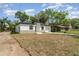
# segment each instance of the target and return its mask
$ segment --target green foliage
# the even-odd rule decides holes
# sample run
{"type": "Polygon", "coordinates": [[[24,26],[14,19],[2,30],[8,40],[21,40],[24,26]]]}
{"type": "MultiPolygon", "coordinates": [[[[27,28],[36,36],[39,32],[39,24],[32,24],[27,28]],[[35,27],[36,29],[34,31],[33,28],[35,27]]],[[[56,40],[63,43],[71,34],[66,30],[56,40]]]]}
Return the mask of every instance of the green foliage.
{"type": "Polygon", "coordinates": [[[74,30],[75,29],[78,29],[79,27],[79,18],[69,19],[67,18],[68,14],[68,12],[64,11],[58,11],[51,9],[47,9],[44,11],[42,11],[38,13],[34,16],[30,16],[26,14],[26,13],[21,11],[17,11],[15,14],[15,18],[18,18],[20,20],[14,20],[13,22],[7,19],[7,17],[4,18],[4,16],[1,20],[0,18],[0,31],[5,31],[6,25],[7,23],[9,26],[8,30],[15,32],[16,31],[14,31],[16,26],[21,22],[28,21],[33,24],[36,22],[39,22],[43,24],[46,24],[47,21],[49,25],[50,24],[51,27],[53,31],[59,31],[62,29],[58,27],[56,27],[57,25],[66,26],[72,26],[74,30]]]}
{"type": "Polygon", "coordinates": [[[7,24],[8,26],[7,20],[8,22],[7,17],[2,17],[4,18],[0,19],[0,30],[2,31],[6,31],[7,29],[7,24]]]}
{"type": "Polygon", "coordinates": [[[45,24],[48,19],[48,17],[44,11],[42,11],[36,15],[37,22],[39,22],[45,24]]]}
{"type": "Polygon", "coordinates": [[[15,31],[16,26],[20,23],[18,22],[20,21],[16,20],[15,21],[11,23],[10,28],[11,26],[10,30],[11,28],[11,34],[14,34],[19,33],[15,31]]]}
{"type": "Polygon", "coordinates": [[[52,9],[46,9],[45,12],[48,17],[48,21],[49,19],[51,22],[52,27],[54,31],[60,31],[62,29],[58,27],[54,27],[58,25],[69,26],[70,22],[70,21],[71,20],[66,18],[68,14],[67,12],[63,11],[61,11],[59,12],[52,9]]]}
{"type": "Polygon", "coordinates": [[[66,21],[68,20],[66,19],[67,13],[65,12],[55,12],[53,17],[55,20],[55,24],[59,25],[63,24],[61,23],[65,21],[67,23],[66,21]]]}
{"type": "Polygon", "coordinates": [[[37,23],[37,20],[34,16],[30,16],[30,21],[33,25],[36,21],[37,23]]]}
{"type": "Polygon", "coordinates": [[[79,27],[79,18],[73,18],[75,19],[71,19],[71,24],[73,28],[74,29],[78,29],[79,27]]]}
{"type": "Polygon", "coordinates": [[[61,23],[63,26],[69,26],[70,24],[70,19],[65,18],[65,19],[62,20],[61,23]]]}
{"type": "Polygon", "coordinates": [[[26,21],[29,17],[25,12],[17,11],[15,14],[15,18],[17,18],[22,22],[26,21]]]}
{"type": "MultiPolygon", "coordinates": [[[[45,12],[48,17],[51,21],[51,23],[57,25],[61,25],[63,23],[61,23],[65,18],[65,21],[68,14],[67,12],[63,11],[61,11],[59,12],[52,9],[46,9],[45,12]]],[[[66,21],[66,23],[67,23],[67,22],[66,21]]]]}

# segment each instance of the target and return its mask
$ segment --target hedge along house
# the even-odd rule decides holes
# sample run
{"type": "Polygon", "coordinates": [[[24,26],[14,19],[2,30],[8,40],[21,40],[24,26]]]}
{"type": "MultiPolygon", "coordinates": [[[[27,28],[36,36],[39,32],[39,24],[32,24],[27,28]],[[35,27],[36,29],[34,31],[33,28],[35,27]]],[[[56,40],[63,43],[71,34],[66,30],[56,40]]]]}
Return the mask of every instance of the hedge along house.
{"type": "Polygon", "coordinates": [[[32,24],[28,22],[22,22],[24,23],[19,23],[19,25],[17,25],[15,31],[21,33],[34,32],[51,32],[51,26],[49,25],[45,25],[41,23],[38,23],[32,24]]]}

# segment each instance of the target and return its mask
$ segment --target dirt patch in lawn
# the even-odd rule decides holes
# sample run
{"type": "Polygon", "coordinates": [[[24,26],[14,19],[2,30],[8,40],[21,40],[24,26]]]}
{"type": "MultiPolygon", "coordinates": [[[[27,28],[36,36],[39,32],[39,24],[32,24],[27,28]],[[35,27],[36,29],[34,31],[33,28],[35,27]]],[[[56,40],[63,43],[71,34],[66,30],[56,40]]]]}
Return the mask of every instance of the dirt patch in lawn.
{"type": "Polygon", "coordinates": [[[17,41],[20,45],[22,47],[30,54],[28,55],[41,56],[45,56],[43,55],[47,56],[51,56],[56,55],[61,56],[66,55],[67,56],[72,55],[70,56],[75,55],[79,55],[79,38],[74,38],[70,36],[65,35],[61,35],[49,34],[16,34],[11,36],[13,37],[13,38],[17,40],[17,41]]]}
{"type": "Polygon", "coordinates": [[[0,35],[0,56],[24,56],[29,54],[22,48],[20,46],[16,40],[14,39],[13,38],[10,34],[9,32],[1,32],[0,35]]]}

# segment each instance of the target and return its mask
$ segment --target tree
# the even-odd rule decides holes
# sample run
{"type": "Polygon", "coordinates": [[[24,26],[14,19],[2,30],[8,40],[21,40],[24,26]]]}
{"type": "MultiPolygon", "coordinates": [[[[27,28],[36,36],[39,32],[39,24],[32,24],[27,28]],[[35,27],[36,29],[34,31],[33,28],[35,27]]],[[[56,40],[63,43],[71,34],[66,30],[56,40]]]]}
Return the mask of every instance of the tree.
{"type": "Polygon", "coordinates": [[[68,14],[67,12],[63,11],[61,11],[59,12],[52,9],[46,9],[45,12],[48,17],[48,18],[51,22],[52,31],[55,27],[57,31],[61,31],[60,30],[59,26],[57,29],[55,26],[60,25],[65,25],[69,23],[68,20],[67,18],[66,20],[66,18],[68,14]],[[63,24],[63,22],[64,22],[64,23],[63,24]]]}
{"type": "Polygon", "coordinates": [[[69,13],[64,12],[55,12],[54,14],[54,18],[56,21],[57,26],[58,25],[59,25],[63,24],[61,23],[64,19],[65,22],[67,20],[66,17],[68,14],[69,13]]]}
{"type": "Polygon", "coordinates": [[[54,23],[58,25],[61,24],[62,20],[64,20],[65,19],[66,21],[66,15],[67,17],[68,13],[64,11],[61,11],[59,12],[52,9],[46,9],[45,12],[49,19],[51,19],[51,23],[54,23]]]}
{"type": "Polygon", "coordinates": [[[8,30],[11,31],[12,27],[12,23],[11,20],[7,20],[7,23],[9,26],[8,30]]]}
{"type": "Polygon", "coordinates": [[[44,11],[39,12],[36,16],[35,16],[37,20],[37,22],[39,22],[43,24],[45,24],[48,19],[48,17],[44,11]]]}
{"type": "Polygon", "coordinates": [[[72,19],[71,20],[71,24],[73,29],[78,29],[79,27],[79,18],[74,18],[72,19]]]}
{"type": "Polygon", "coordinates": [[[15,20],[12,22],[11,20],[7,20],[7,22],[9,26],[9,30],[11,30],[19,24],[19,20],[15,20]]]}
{"type": "Polygon", "coordinates": [[[27,21],[29,17],[25,12],[17,11],[15,14],[15,18],[17,18],[22,22],[26,21],[26,19],[27,21]]]}
{"type": "Polygon", "coordinates": [[[12,22],[10,22],[10,27],[11,33],[19,33],[17,32],[16,31],[16,27],[19,23],[19,20],[15,20],[12,22]]]}
{"type": "Polygon", "coordinates": [[[61,22],[61,25],[65,26],[69,26],[71,22],[70,19],[65,18],[65,20],[64,18],[61,22]]]}
{"type": "Polygon", "coordinates": [[[0,19],[0,26],[1,24],[0,28],[2,32],[3,31],[7,30],[7,24],[8,26],[7,21],[7,17],[2,17],[4,18],[0,19]]]}
{"type": "Polygon", "coordinates": [[[29,16],[30,20],[31,23],[33,24],[38,21],[37,20],[35,17],[35,16],[29,16]]]}

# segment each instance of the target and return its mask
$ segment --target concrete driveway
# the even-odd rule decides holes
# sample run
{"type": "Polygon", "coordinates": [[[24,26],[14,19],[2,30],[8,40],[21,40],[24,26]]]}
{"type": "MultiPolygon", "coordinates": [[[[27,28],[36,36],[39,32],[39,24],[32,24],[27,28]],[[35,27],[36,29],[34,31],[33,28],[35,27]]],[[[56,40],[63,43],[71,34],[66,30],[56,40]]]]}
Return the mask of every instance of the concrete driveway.
{"type": "Polygon", "coordinates": [[[20,47],[20,46],[15,39],[14,40],[8,32],[0,32],[0,56],[24,56],[29,54],[25,51],[24,50],[24,49],[20,47]]]}

